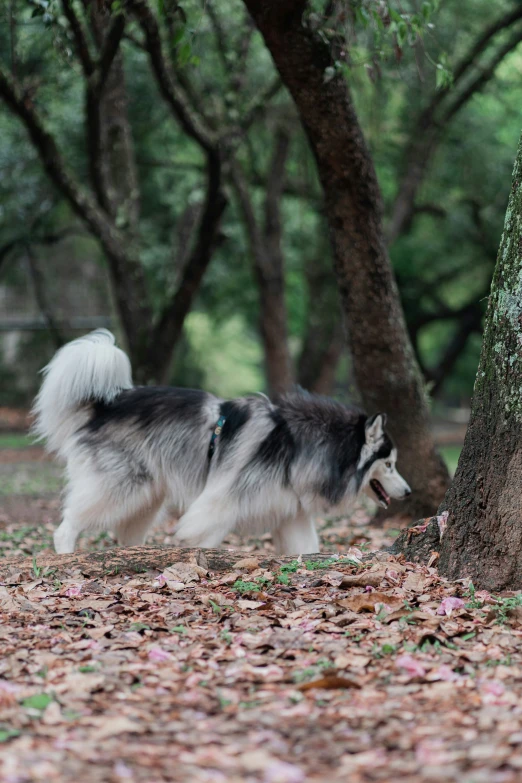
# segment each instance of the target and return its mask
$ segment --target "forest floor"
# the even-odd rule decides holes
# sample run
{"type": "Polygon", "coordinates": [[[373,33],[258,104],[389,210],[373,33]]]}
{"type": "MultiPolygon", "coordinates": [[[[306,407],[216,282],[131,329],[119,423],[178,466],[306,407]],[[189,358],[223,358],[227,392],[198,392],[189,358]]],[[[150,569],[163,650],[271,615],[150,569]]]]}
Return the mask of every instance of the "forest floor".
{"type": "MultiPolygon", "coordinates": [[[[307,781],[509,783],[522,780],[522,602],[519,595],[492,596],[464,582],[450,583],[439,577],[435,567],[417,566],[383,552],[397,533],[392,519],[381,529],[372,528],[367,510],[357,508],[350,519],[321,523],[322,548],[332,556],[320,563],[304,558],[282,563],[272,558],[269,540],[227,542],[223,548],[241,547],[245,557],[224,570],[209,572],[204,559],[181,562],[176,549],[170,566],[136,573],[132,566],[110,569],[94,577],[79,563],[50,561],[52,532],[59,516],[60,473],[56,466],[18,436],[0,436],[0,754],[0,780],[9,783],[108,783],[299,783],[307,781]]],[[[109,550],[114,544],[108,536],[100,535],[81,542],[81,550],[109,550]]],[[[174,546],[172,525],[155,533],[149,544],[174,546]]]]}

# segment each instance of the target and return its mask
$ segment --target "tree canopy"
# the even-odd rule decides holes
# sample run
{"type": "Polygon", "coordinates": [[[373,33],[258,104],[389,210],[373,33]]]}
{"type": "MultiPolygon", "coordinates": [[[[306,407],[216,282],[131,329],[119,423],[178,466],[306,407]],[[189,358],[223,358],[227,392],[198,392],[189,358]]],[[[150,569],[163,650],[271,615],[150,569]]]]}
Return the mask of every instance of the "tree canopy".
{"type": "MultiPolygon", "coordinates": [[[[225,394],[265,387],[258,333],[259,297],[244,211],[230,170],[231,156],[241,171],[254,215],[261,227],[276,136],[283,131],[289,139],[280,198],[282,252],[289,352],[297,367],[302,347],[321,329],[319,357],[334,349],[337,304],[319,187],[311,155],[292,103],[280,81],[263,42],[239,0],[206,4],[191,1],[136,4],[137,11],[112,3],[112,15],[123,63],[137,187],[135,197],[136,219],[120,214],[114,216],[142,271],[151,314],[158,324],[173,300],[190,252],[194,253],[208,181],[204,135],[218,141],[223,157],[220,187],[226,201],[211,253],[169,379],[179,383],[204,383],[225,394]],[[177,98],[182,95],[185,106],[175,108],[158,79],[158,64],[150,54],[154,33],[138,14],[146,8],[158,25],[163,55],[175,70],[177,98]],[[331,303],[318,321],[313,302],[319,299],[331,303]],[[234,367],[235,382],[227,372],[215,373],[217,351],[220,367],[234,367]],[[126,11],[124,31],[117,29],[118,10],[126,11]]],[[[479,351],[483,312],[506,201],[505,183],[518,130],[518,104],[522,15],[516,3],[463,2],[457,10],[448,4],[340,3],[309,3],[310,21],[336,53],[335,65],[348,80],[376,166],[385,205],[385,224],[409,332],[426,378],[436,395],[453,402],[469,399],[479,351]]],[[[65,166],[84,188],[90,181],[91,152],[86,141],[86,75],[74,19],[80,22],[93,63],[100,56],[85,4],[17,1],[4,5],[1,30],[2,70],[18,84],[24,104],[33,110],[53,136],[65,166]]],[[[106,286],[106,257],[75,216],[65,195],[46,175],[34,145],[23,130],[19,118],[3,108],[0,116],[1,152],[0,276],[10,293],[28,285],[27,246],[31,246],[58,320],[70,317],[64,302],[51,295],[57,274],[77,276],[87,260],[99,271],[99,286],[106,286]]],[[[337,369],[337,391],[347,394],[351,385],[348,356],[337,369]]]]}

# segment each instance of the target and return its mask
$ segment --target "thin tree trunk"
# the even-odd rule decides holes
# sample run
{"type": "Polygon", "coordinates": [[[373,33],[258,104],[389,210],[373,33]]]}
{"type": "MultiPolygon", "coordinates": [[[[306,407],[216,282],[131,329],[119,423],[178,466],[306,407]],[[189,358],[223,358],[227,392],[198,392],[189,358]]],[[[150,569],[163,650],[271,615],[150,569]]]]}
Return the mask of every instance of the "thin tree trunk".
{"type": "Polygon", "coordinates": [[[307,262],[305,272],[308,300],[306,330],[298,363],[297,379],[300,386],[312,392],[327,395],[332,394],[336,371],[345,343],[339,299],[335,278],[331,266],[329,249],[324,247],[322,242],[317,253],[307,262]]]}
{"type": "Polygon", "coordinates": [[[475,385],[470,422],[455,478],[441,508],[449,512],[448,526],[442,541],[440,569],[443,574],[453,579],[470,576],[477,586],[491,590],[522,589],[522,487],[522,175],[522,141],[521,137],[514,169],[512,187],[488,305],[482,352],[475,385]]]}
{"type": "Polygon", "coordinates": [[[280,203],[284,185],[285,167],[290,139],[286,133],[279,131],[276,136],[273,154],[267,181],[264,209],[265,215],[264,227],[257,218],[247,183],[238,163],[232,163],[232,177],[237,194],[240,208],[248,237],[259,295],[259,326],[264,352],[267,387],[272,395],[286,392],[293,385],[293,370],[288,341],[287,312],[285,297],[284,261],[281,245],[281,233],[280,203]]]}
{"type": "Polygon", "coordinates": [[[303,22],[304,0],[244,0],[262,34],[285,84],[294,98],[315,155],[325,196],[326,211],[334,253],[334,263],[345,315],[356,380],[363,401],[369,412],[384,411],[388,413],[390,431],[398,445],[400,470],[414,489],[408,511],[413,515],[426,516],[434,511],[442,499],[449,480],[447,469],[435,449],[429,426],[428,408],[423,381],[410,344],[383,234],[381,197],[372,160],[361,130],[347,85],[339,73],[325,81],[325,69],[332,66],[329,48],[303,22]]]}
{"type": "Polygon", "coordinates": [[[41,314],[45,322],[55,348],[57,350],[63,346],[65,341],[58,326],[47,296],[45,280],[36,257],[31,247],[28,243],[26,246],[26,256],[28,264],[30,276],[32,280],[35,298],[41,314]]]}
{"type": "Polygon", "coordinates": [[[345,341],[342,328],[338,327],[331,336],[330,342],[325,346],[318,357],[319,361],[316,365],[315,376],[308,387],[310,391],[319,394],[331,396],[334,390],[337,369],[345,346],[345,341]]]}

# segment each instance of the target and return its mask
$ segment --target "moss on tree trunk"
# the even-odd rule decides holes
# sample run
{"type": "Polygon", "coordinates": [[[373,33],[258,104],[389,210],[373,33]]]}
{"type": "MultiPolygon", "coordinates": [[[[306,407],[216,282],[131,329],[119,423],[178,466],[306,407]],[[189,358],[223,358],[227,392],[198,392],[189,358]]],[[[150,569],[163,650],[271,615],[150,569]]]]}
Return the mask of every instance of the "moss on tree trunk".
{"type": "Polygon", "coordinates": [[[470,423],[455,478],[442,507],[449,511],[448,528],[442,540],[440,563],[441,572],[451,578],[471,577],[476,585],[492,590],[522,588],[522,227],[522,137],[514,167],[512,186],[490,295],[481,357],[475,385],[470,423]]]}

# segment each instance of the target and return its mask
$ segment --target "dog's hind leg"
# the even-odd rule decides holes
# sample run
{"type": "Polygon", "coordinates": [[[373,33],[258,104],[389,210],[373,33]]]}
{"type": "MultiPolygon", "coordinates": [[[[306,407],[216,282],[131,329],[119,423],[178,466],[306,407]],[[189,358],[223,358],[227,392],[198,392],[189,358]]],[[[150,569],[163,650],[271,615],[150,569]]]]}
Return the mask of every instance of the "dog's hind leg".
{"type": "Polygon", "coordinates": [[[135,487],[118,484],[110,473],[84,472],[78,471],[72,478],[70,488],[65,501],[63,520],[54,535],[55,550],[59,554],[74,552],[77,539],[82,532],[100,530],[116,532],[129,526],[129,533],[124,543],[142,543],[147,528],[151,523],[161,504],[161,497],[149,482],[135,487]]]}
{"type": "Polygon", "coordinates": [[[309,554],[319,552],[320,548],[319,540],[314,521],[301,510],[295,518],[283,522],[277,529],[273,531],[272,537],[275,549],[277,554],[292,555],[309,554]]]}
{"type": "Polygon", "coordinates": [[[102,491],[98,482],[94,482],[92,478],[76,482],[70,488],[65,502],[63,514],[63,521],[54,533],[54,544],[57,554],[74,553],[76,542],[81,533],[101,525],[97,524],[102,514],[106,514],[110,502],[102,491]]]}
{"type": "Polygon", "coordinates": [[[158,513],[164,498],[158,498],[154,503],[141,509],[134,515],[121,522],[117,529],[117,537],[119,546],[138,546],[143,544],[150,529],[164,518],[161,512],[158,513]]]}

